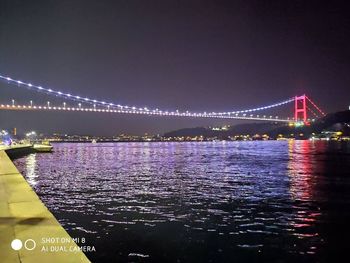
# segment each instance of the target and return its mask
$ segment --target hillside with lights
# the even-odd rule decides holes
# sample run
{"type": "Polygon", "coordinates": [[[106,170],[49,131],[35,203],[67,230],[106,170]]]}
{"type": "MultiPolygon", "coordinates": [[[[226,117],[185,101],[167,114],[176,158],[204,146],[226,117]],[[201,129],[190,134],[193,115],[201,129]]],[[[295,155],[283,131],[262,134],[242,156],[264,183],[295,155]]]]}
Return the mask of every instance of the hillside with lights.
{"type": "Polygon", "coordinates": [[[298,125],[289,125],[278,123],[248,123],[229,126],[229,125],[221,127],[205,127],[187,128],[169,132],[164,134],[164,137],[171,138],[187,138],[199,137],[206,138],[229,139],[235,138],[239,140],[247,138],[254,139],[262,139],[267,138],[271,139],[286,138],[304,139],[317,138],[327,138],[333,136],[350,136],[350,110],[327,114],[326,116],[315,121],[307,125],[300,124],[298,125]]]}

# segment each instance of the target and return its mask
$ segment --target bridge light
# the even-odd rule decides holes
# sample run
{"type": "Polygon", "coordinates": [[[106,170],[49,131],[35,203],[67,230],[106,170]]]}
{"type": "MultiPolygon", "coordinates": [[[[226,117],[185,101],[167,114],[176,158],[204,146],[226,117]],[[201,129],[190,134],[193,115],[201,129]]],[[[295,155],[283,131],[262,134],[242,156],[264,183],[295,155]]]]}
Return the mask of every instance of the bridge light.
{"type": "MultiPolygon", "coordinates": [[[[157,108],[156,110],[151,111],[160,115],[177,115],[186,116],[203,117],[226,118],[232,118],[230,114],[236,114],[236,117],[242,117],[237,114],[245,113],[249,113],[262,110],[268,109],[296,101],[296,96],[287,100],[273,104],[261,107],[248,109],[239,111],[223,112],[216,112],[208,113],[206,112],[196,113],[188,111],[184,112],[179,112],[178,110],[169,112],[170,111],[161,111],[157,108]]],[[[0,75],[0,78],[8,80],[10,84],[23,84],[29,87],[33,87],[39,90],[44,90],[42,91],[53,93],[57,95],[62,95],[66,97],[71,97],[80,101],[91,101],[98,105],[102,104],[107,105],[108,103],[96,100],[68,94],[55,90],[43,88],[41,86],[37,86],[33,84],[24,82],[0,75]]],[[[146,107],[142,108],[132,107],[128,106],[124,106],[125,109],[129,109],[131,108],[133,109],[126,112],[130,113],[133,111],[135,113],[141,114],[139,113],[145,114],[149,111],[146,107]]],[[[308,99],[324,116],[324,113],[307,97],[303,94],[304,99],[308,99]]],[[[273,118],[286,121],[286,119],[281,119],[277,116],[270,116],[270,119],[274,119],[273,118]]],[[[113,107],[117,105],[112,103],[108,104],[113,107]]],[[[20,107],[15,105],[14,100],[12,107],[20,107]]],[[[124,107],[119,105],[117,106],[122,109],[124,107]]],[[[33,106],[32,101],[29,105],[33,106]]],[[[255,116],[253,113],[250,117],[255,116]]],[[[247,114],[243,115],[247,117],[247,114]]],[[[263,118],[266,118],[265,114],[263,118]]]]}
{"type": "Polygon", "coordinates": [[[78,104],[79,108],[81,108],[81,103],[78,104]]]}
{"type": "Polygon", "coordinates": [[[15,100],[13,98],[12,100],[12,106],[16,105],[15,104],[15,100]]]}
{"type": "Polygon", "coordinates": [[[66,102],[63,102],[63,107],[65,110],[66,106],[66,102]]]}
{"type": "Polygon", "coordinates": [[[31,99],[30,101],[30,105],[32,108],[33,104],[33,101],[31,99]]]}
{"type": "Polygon", "coordinates": [[[48,100],[47,102],[47,106],[49,109],[50,105],[50,102],[48,100]]]}

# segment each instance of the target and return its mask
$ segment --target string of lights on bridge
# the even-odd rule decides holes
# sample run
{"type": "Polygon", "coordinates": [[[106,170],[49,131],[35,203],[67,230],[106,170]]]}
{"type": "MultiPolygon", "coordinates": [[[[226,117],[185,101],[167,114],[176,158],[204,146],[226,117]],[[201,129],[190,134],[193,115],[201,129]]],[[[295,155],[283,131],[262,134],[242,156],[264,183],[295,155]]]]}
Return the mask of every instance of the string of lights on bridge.
{"type": "MultiPolygon", "coordinates": [[[[32,100],[29,105],[15,105],[14,100],[12,100],[12,105],[4,104],[0,105],[1,109],[26,110],[51,110],[74,111],[101,112],[123,113],[148,115],[171,116],[197,117],[206,118],[244,119],[261,120],[271,120],[285,122],[290,122],[289,118],[282,119],[277,116],[271,116],[252,114],[254,112],[265,110],[281,106],[293,102],[296,98],[291,98],[280,102],[265,106],[242,110],[222,112],[201,112],[160,110],[158,108],[152,109],[145,107],[142,108],[133,106],[115,104],[111,102],[103,101],[80,96],[40,86],[26,82],[11,78],[11,77],[0,75],[0,78],[10,84],[25,88],[50,95],[64,98],[73,101],[79,102],[79,107],[67,107],[65,102],[63,103],[63,107],[51,106],[49,101],[47,106],[34,106],[32,100]],[[82,103],[93,105],[93,108],[82,107],[82,103]],[[102,107],[102,109],[96,108],[97,106],[102,107]]],[[[313,105],[320,111],[320,109],[308,98],[313,105]]]]}
{"type": "Polygon", "coordinates": [[[48,106],[24,105],[19,105],[11,104],[13,105],[5,104],[1,104],[0,109],[15,110],[42,110],[65,111],[95,112],[116,113],[148,115],[169,116],[190,117],[213,118],[222,119],[237,119],[248,120],[246,119],[253,120],[264,120],[280,122],[288,122],[292,121],[288,118],[286,119],[282,119],[277,116],[255,115],[251,114],[249,115],[245,114],[239,115],[238,113],[234,115],[203,115],[195,113],[188,113],[166,112],[158,112],[135,110],[119,110],[111,109],[89,108],[78,106],[80,107],[70,107],[62,106],[64,107],[56,106],[49,106],[48,102],[48,106]]]}
{"type": "Polygon", "coordinates": [[[325,112],[320,109],[308,96],[305,96],[308,101],[320,112],[322,116],[325,116],[326,115],[325,112]]]}

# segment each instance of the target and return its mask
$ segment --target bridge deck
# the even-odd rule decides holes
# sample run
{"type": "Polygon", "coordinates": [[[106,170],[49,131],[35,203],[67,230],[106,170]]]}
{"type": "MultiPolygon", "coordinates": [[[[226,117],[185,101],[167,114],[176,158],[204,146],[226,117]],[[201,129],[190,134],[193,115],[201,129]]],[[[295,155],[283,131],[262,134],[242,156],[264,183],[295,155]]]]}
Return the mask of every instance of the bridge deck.
{"type": "Polygon", "coordinates": [[[40,106],[18,105],[8,105],[0,104],[0,110],[11,111],[50,111],[73,112],[91,112],[106,113],[129,114],[151,116],[181,117],[190,118],[204,118],[227,119],[234,119],[256,121],[289,122],[293,122],[293,120],[288,118],[282,118],[270,116],[249,114],[219,114],[202,114],[191,113],[165,112],[156,112],[137,110],[131,110],[133,109],[126,110],[102,108],[88,108],[72,107],[50,106],[40,106]]]}
{"type": "MultiPolygon", "coordinates": [[[[74,243],[69,235],[45,206],[8,157],[3,146],[0,150],[0,249],[1,257],[0,261],[5,262],[48,262],[52,263],[57,262],[90,262],[82,251],[71,252],[79,247],[74,243]],[[42,238],[52,238],[64,238],[64,240],[71,240],[70,243],[62,242],[58,242],[54,244],[42,244],[42,238]],[[22,241],[23,247],[18,251],[11,249],[11,243],[13,239],[18,239],[22,241]],[[29,239],[36,241],[36,246],[33,250],[29,250],[24,247],[24,242],[29,239]],[[60,251],[58,252],[49,251],[54,246],[69,252],[60,251]],[[42,251],[43,247],[49,248],[47,252],[42,251]]],[[[26,246],[31,249],[34,243],[30,240],[26,246]]]]}

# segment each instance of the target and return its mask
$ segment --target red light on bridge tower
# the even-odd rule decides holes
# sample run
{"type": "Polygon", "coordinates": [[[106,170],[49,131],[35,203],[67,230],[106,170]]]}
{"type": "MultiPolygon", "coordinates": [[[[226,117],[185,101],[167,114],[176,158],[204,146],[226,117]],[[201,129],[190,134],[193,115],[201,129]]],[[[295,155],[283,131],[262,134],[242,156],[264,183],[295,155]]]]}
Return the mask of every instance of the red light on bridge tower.
{"type": "Polygon", "coordinates": [[[305,94],[301,96],[295,96],[295,122],[297,122],[299,118],[300,113],[301,114],[301,118],[299,119],[302,119],[304,123],[307,123],[307,115],[306,100],[306,96],[305,94]]]}

